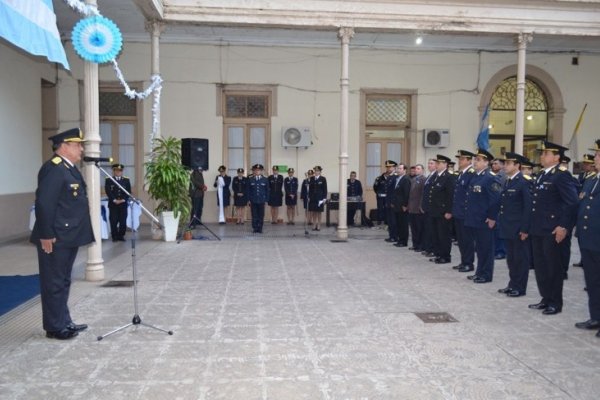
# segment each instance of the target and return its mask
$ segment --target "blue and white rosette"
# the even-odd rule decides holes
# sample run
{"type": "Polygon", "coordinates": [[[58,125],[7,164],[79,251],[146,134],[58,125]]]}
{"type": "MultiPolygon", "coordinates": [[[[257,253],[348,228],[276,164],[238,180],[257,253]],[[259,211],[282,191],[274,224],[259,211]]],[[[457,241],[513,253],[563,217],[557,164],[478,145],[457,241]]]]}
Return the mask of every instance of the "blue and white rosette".
{"type": "Polygon", "coordinates": [[[105,63],[115,59],[122,47],[122,36],[116,24],[107,18],[98,15],[86,18],[79,21],[73,29],[72,36],[72,40],[74,48],[78,55],[86,61],[97,63],[105,63]]]}

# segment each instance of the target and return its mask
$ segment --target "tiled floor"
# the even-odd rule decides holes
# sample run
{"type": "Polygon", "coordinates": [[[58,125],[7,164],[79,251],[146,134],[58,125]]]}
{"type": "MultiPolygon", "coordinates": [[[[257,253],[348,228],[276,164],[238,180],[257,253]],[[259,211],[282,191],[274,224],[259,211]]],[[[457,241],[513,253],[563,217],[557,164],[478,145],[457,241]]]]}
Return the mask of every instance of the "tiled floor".
{"type": "MultiPolygon", "coordinates": [[[[569,280],[565,282],[565,306],[562,314],[547,317],[526,307],[539,299],[532,270],[527,297],[511,299],[496,292],[508,282],[505,261],[497,262],[494,283],[475,285],[448,265],[436,265],[416,253],[385,244],[383,230],[352,228],[348,243],[332,243],[333,227],[306,236],[303,227],[265,226],[265,236],[248,234],[249,226],[208,226],[224,240],[192,240],[178,244],[153,241],[142,234],[136,257],[139,273],[139,310],[143,322],[174,331],[172,336],[145,326],[132,327],[97,342],[96,337],[130,321],[133,315],[133,288],[104,286],[83,281],[82,256],[74,275],[71,312],[77,322],[89,323],[90,328],[72,341],[62,342],[44,338],[38,300],[0,319],[0,333],[4,338],[0,371],[0,399],[12,399],[456,399],[597,399],[600,392],[600,340],[593,333],[576,330],[572,324],[588,318],[582,269],[571,268],[569,280]],[[415,312],[449,312],[458,322],[424,324],[415,312]]],[[[107,244],[104,249],[108,280],[131,280],[131,257],[127,244],[107,244]]],[[[24,244],[0,248],[0,252],[11,255],[12,263],[35,266],[34,249],[24,244]]],[[[195,232],[211,239],[207,230],[195,232]]]]}

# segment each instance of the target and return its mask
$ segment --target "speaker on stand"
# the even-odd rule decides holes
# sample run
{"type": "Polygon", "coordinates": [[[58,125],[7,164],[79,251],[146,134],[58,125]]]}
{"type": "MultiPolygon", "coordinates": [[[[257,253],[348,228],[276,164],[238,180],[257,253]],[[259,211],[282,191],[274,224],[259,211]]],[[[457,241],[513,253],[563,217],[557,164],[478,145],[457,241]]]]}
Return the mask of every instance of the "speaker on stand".
{"type": "Polygon", "coordinates": [[[209,143],[208,139],[192,138],[184,138],[182,141],[182,164],[192,169],[195,169],[200,167],[205,171],[209,169],[209,143]]]}

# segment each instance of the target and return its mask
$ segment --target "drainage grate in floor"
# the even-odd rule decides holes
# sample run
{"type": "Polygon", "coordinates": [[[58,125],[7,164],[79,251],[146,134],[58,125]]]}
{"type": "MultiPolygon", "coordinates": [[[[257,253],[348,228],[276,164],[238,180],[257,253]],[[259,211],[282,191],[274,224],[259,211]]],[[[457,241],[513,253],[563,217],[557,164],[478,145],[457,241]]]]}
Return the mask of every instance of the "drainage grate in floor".
{"type": "Polygon", "coordinates": [[[102,285],[102,287],[132,287],[133,285],[133,280],[128,280],[118,281],[112,280],[102,285]]]}
{"type": "Polygon", "coordinates": [[[422,312],[420,313],[414,313],[417,317],[421,319],[425,323],[440,323],[459,322],[449,314],[445,312],[422,312]]]}

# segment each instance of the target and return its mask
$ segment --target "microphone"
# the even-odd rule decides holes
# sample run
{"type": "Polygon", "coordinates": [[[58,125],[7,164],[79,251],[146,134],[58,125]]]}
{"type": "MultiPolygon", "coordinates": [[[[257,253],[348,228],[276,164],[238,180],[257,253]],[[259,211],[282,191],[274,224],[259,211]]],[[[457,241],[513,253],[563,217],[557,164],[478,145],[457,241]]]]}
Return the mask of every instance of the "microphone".
{"type": "Polygon", "coordinates": [[[83,157],[83,159],[84,162],[109,162],[109,163],[113,161],[113,158],[111,157],[92,157],[87,156],[83,157]]]}

